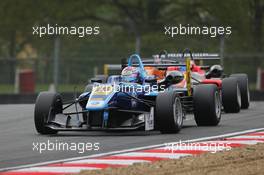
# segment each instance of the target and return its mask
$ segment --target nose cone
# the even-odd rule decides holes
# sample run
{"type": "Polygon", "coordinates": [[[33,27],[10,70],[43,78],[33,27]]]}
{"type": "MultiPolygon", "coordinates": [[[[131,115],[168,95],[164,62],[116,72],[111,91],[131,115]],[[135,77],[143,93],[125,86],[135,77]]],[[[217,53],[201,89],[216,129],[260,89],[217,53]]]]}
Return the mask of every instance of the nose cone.
{"type": "Polygon", "coordinates": [[[108,104],[109,102],[112,98],[115,93],[114,89],[113,89],[112,85],[106,84],[101,84],[100,86],[96,87],[94,87],[90,96],[87,103],[86,108],[88,110],[93,111],[98,110],[102,110],[108,107],[108,104]]]}

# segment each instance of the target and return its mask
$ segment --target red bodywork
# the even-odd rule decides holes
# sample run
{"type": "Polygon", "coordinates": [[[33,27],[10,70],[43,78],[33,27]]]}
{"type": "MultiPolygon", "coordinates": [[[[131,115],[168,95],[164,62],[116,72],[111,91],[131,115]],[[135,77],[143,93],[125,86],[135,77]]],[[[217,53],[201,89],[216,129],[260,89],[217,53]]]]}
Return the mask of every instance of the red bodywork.
{"type": "Polygon", "coordinates": [[[220,79],[205,79],[200,83],[205,84],[215,84],[219,87],[222,87],[222,80],[220,79]]]}
{"type": "MultiPolygon", "coordinates": [[[[222,80],[217,78],[210,79],[206,79],[205,75],[206,75],[205,69],[204,71],[201,67],[202,66],[196,65],[194,61],[191,61],[191,72],[196,73],[197,73],[202,77],[201,80],[200,80],[202,84],[213,84],[217,85],[217,87],[221,88],[222,86],[222,80]]],[[[156,76],[158,81],[159,81],[165,78],[167,73],[171,71],[178,71],[180,70],[179,66],[170,66],[166,68],[168,69],[166,70],[158,70],[157,68],[153,67],[145,67],[146,72],[150,75],[152,75],[156,76]]],[[[184,79],[183,81],[177,84],[174,85],[177,87],[186,87],[186,80],[184,79]]]]}
{"type": "MultiPolygon", "coordinates": [[[[212,79],[206,79],[206,78],[202,80],[201,83],[204,84],[214,84],[218,86],[220,89],[222,86],[222,80],[217,78],[216,80],[216,78],[212,79]]],[[[201,68],[201,66],[196,65],[192,60],[191,65],[191,71],[194,72],[195,72],[205,77],[206,72],[201,68]]]]}

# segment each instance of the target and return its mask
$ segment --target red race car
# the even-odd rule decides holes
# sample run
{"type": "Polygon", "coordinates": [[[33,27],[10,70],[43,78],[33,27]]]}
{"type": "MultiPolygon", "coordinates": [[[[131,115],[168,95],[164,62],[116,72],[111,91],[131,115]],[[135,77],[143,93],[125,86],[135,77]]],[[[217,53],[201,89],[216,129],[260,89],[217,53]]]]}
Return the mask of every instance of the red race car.
{"type": "MultiPolygon", "coordinates": [[[[188,88],[188,82],[186,78],[188,73],[186,62],[187,58],[191,59],[190,60],[190,81],[189,86],[194,86],[198,84],[215,84],[221,92],[221,99],[223,108],[226,113],[235,113],[239,112],[241,108],[246,110],[250,104],[250,96],[248,82],[248,78],[247,74],[241,73],[232,74],[228,76],[224,74],[222,66],[218,65],[206,66],[196,64],[204,60],[220,60],[219,54],[197,53],[192,53],[189,49],[185,49],[183,53],[167,53],[165,50],[158,55],[154,55],[154,60],[158,60],[160,65],[167,65],[164,74],[164,80],[169,74],[181,72],[184,76],[182,81],[175,83],[174,86],[180,88],[188,88]]],[[[162,70],[164,72],[164,66],[162,70]]]]}

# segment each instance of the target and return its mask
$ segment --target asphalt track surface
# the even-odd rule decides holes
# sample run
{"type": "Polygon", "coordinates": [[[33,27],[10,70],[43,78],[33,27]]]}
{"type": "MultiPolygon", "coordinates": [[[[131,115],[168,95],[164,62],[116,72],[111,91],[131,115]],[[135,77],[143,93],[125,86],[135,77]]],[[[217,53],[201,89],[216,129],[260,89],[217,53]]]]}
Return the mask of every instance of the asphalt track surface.
{"type": "Polygon", "coordinates": [[[234,132],[264,127],[264,102],[252,102],[250,108],[247,110],[243,110],[237,114],[223,114],[220,125],[216,127],[197,127],[191,115],[188,118],[184,123],[184,127],[179,134],[161,134],[156,131],[146,132],[142,131],[126,132],[59,132],[59,134],[52,136],[46,136],[38,135],[35,130],[33,120],[34,105],[0,105],[0,168],[14,167],[16,166],[43,162],[90,155],[139,147],[176,141],[219,135],[234,132]],[[47,143],[48,140],[53,143],[60,142],[71,144],[72,143],[93,143],[98,142],[100,147],[99,151],[86,151],[85,153],[81,154],[76,151],[45,151],[40,154],[37,150],[33,150],[33,143],[39,142],[39,143],[43,142],[47,143]]]}

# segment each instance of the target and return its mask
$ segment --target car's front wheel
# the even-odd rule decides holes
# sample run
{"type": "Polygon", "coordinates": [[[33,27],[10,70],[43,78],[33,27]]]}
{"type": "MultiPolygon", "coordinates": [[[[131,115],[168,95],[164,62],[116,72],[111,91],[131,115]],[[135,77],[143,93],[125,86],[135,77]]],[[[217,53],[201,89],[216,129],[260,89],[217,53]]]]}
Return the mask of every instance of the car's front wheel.
{"type": "Polygon", "coordinates": [[[176,92],[170,91],[172,92],[165,92],[161,93],[157,96],[156,103],[155,117],[155,121],[154,125],[158,126],[156,128],[162,133],[176,133],[180,131],[182,127],[183,123],[183,118],[184,114],[183,109],[180,98],[176,92]]]}
{"type": "Polygon", "coordinates": [[[221,116],[221,103],[219,91],[216,85],[210,84],[203,84],[195,86],[193,94],[194,108],[194,115],[196,123],[199,126],[216,126],[220,122],[221,116]]]}
{"type": "Polygon", "coordinates": [[[34,115],[35,129],[36,127],[37,132],[44,135],[47,134],[55,134],[58,132],[57,131],[50,128],[46,127],[47,123],[52,120],[55,116],[57,114],[62,113],[62,100],[61,95],[57,93],[45,92],[41,92],[38,96],[36,100],[34,115]]]}

